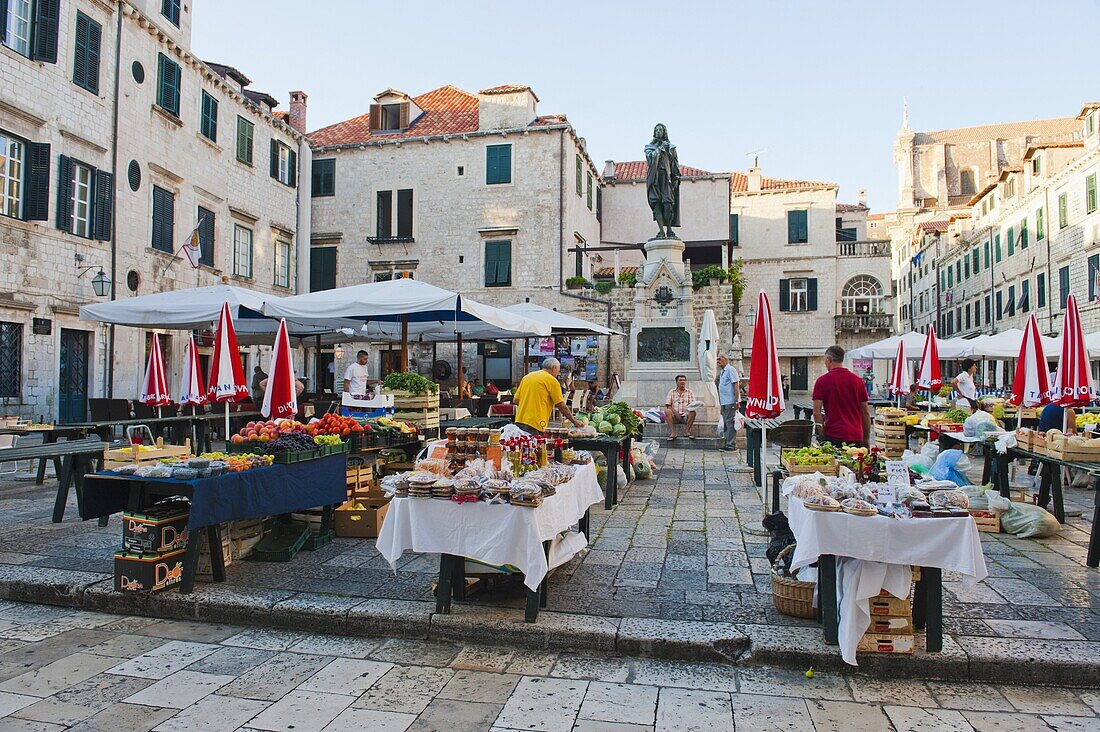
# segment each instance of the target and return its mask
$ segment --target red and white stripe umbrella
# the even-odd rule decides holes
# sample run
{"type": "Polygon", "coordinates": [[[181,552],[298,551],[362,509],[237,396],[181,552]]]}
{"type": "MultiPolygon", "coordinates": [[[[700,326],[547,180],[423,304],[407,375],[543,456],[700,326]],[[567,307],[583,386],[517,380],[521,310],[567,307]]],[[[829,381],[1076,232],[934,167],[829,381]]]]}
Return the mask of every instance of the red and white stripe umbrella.
{"type": "Polygon", "coordinates": [[[242,400],[248,398],[248,386],[245,380],[229,304],[224,303],[215,335],[215,342],[207,394],[211,402],[225,402],[225,438],[229,440],[229,402],[242,400]]]}
{"type": "Polygon", "coordinates": [[[1069,295],[1067,299],[1062,331],[1062,349],[1055,381],[1056,385],[1052,401],[1060,406],[1068,408],[1089,405],[1093,399],[1089,370],[1089,362],[1084,340],[1084,336],[1075,296],[1069,295]]]}
{"type": "MultiPolygon", "coordinates": [[[[1029,317],[1024,333],[1018,358],[1010,402],[1018,406],[1030,407],[1048,404],[1051,400],[1051,389],[1047,363],[1036,318],[1033,312],[1029,317]]],[[[1018,424],[1023,415],[1018,414],[1018,424]]]]}
{"type": "Polygon", "coordinates": [[[296,379],[292,360],[286,323],[284,318],[280,323],[274,346],[268,383],[260,413],[269,419],[292,418],[296,415],[298,406],[297,401],[296,379]]]}
{"type": "Polygon", "coordinates": [[[933,396],[932,392],[939,389],[942,385],[941,369],[938,354],[938,349],[934,325],[930,326],[927,333],[921,361],[917,376],[916,386],[920,389],[929,391],[929,409],[930,411],[933,396]]]}
{"type": "Polygon", "coordinates": [[[898,349],[895,358],[895,363],[888,388],[890,393],[894,395],[907,395],[911,393],[912,389],[912,385],[911,372],[908,365],[905,351],[904,340],[899,337],[898,344],[898,349]]]}
{"type": "Polygon", "coordinates": [[[193,334],[189,340],[183,378],[182,392],[179,399],[180,405],[201,406],[209,400],[203,381],[203,377],[193,334]]]}
{"type": "Polygon", "coordinates": [[[140,401],[150,406],[162,407],[171,404],[171,400],[163,356],[160,346],[160,338],[158,334],[153,334],[152,343],[149,354],[140,401]]]}
{"type": "Polygon", "coordinates": [[[754,329],[748,396],[746,400],[746,415],[749,417],[774,418],[784,411],[785,405],[780,380],[779,364],[774,336],[771,311],[769,301],[765,292],[761,291],[758,298],[757,317],[754,329]]]}

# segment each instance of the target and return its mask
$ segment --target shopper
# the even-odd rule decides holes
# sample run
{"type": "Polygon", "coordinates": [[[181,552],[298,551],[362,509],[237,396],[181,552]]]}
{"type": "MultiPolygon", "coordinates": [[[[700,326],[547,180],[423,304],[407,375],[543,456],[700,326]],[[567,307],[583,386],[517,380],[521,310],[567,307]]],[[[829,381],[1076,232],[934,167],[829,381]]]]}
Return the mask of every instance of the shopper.
{"type": "Polygon", "coordinates": [[[516,405],[515,422],[518,427],[531,434],[540,434],[545,431],[549,423],[555,407],[575,426],[581,427],[582,423],[576,419],[569,407],[565,404],[562,389],[558,378],[561,368],[560,362],[556,358],[550,357],[543,360],[541,370],[524,375],[515,391],[513,399],[516,405]]]}
{"type": "Polygon", "coordinates": [[[717,359],[719,369],[718,386],[719,402],[724,428],[724,443],[719,449],[726,452],[736,451],[735,443],[736,437],[735,417],[737,409],[740,375],[725,354],[720,354],[717,359]]]}
{"type": "Polygon", "coordinates": [[[685,436],[689,439],[695,439],[691,432],[696,416],[694,404],[697,400],[692,390],[688,389],[686,376],[681,374],[675,377],[675,387],[667,393],[665,408],[665,421],[669,428],[669,440],[677,440],[676,429],[676,424],[684,424],[685,436]]]}
{"type": "Polygon", "coordinates": [[[258,405],[262,403],[265,391],[262,385],[268,377],[259,364],[254,367],[254,373],[251,384],[251,389],[253,402],[258,405]]]}
{"type": "Polygon", "coordinates": [[[837,344],[826,349],[823,360],[826,373],[816,380],[813,391],[813,412],[815,424],[821,427],[820,442],[839,446],[843,443],[851,445],[868,446],[871,422],[867,406],[867,393],[862,379],[843,366],[844,350],[837,344]]]}

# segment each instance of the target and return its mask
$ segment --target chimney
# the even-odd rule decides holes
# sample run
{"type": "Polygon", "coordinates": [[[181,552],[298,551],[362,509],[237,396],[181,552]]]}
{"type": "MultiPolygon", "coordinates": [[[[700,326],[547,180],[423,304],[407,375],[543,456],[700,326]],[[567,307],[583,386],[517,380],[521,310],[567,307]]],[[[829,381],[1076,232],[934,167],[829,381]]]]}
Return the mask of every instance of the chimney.
{"type": "Polygon", "coordinates": [[[289,122],[290,126],[303,134],[307,133],[307,94],[302,91],[292,91],[290,94],[290,105],[289,122]]]}
{"type": "Polygon", "coordinates": [[[603,179],[615,179],[615,162],[612,160],[606,160],[605,165],[603,171],[603,179]]]}
{"type": "Polygon", "coordinates": [[[747,190],[750,192],[759,192],[761,189],[761,174],[759,166],[754,165],[748,169],[747,178],[747,190]]]}
{"type": "Polygon", "coordinates": [[[867,188],[860,188],[857,192],[857,198],[859,205],[866,207],[867,205],[867,188]]]}

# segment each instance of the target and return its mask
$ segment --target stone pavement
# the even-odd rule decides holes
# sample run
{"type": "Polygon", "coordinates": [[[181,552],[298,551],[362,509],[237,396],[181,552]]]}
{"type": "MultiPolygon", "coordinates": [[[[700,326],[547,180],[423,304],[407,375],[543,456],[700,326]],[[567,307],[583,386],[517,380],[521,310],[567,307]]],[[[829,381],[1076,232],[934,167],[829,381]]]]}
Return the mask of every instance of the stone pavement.
{"type": "Polygon", "coordinates": [[[367,639],[106,614],[0,601],[0,730],[38,732],[69,729],[75,732],[310,731],[437,732],[644,732],[792,730],[814,732],[841,731],[1100,730],[1100,691],[892,680],[818,673],[811,679],[796,671],[615,656],[561,654],[486,646],[380,638],[367,639]]]}
{"type": "MultiPolygon", "coordinates": [[[[236,563],[229,568],[226,584],[202,586],[192,597],[169,593],[142,599],[110,592],[112,553],[120,541],[118,520],[105,528],[76,520],[72,501],[64,524],[49,523],[52,488],[8,481],[0,494],[0,596],[107,610],[184,618],[233,617],[233,621],[332,632],[471,639],[503,632],[509,643],[562,649],[575,646],[651,655],[837,667],[837,650],[824,646],[816,623],[780,615],[772,605],[765,536],[759,533],[760,497],[734,454],[661,447],[656,480],[634,482],[611,512],[593,507],[591,548],[552,574],[548,610],[534,629],[519,622],[523,596],[514,583],[477,592],[451,616],[435,616],[431,591],[439,560],[434,556],[405,555],[394,574],[374,549],[373,540],[340,539],[318,551],[301,553],[291,564],[236,563]]],[[[945,653],[904,657],[864,656],[860,666],[873,673],[882,668],[907,676],[1041,683],[1100,685],[1100,572],[1084,567],[1089,521],[1073,517],[1054,538],[1020,541],[1008,535],[982,534],[990,577],[973,589],[964,588],[959,578],[945,573],[945,653]]],[[[1091,506],[1092,491],[1069,489],[1068,506],[1091,506]]]]}

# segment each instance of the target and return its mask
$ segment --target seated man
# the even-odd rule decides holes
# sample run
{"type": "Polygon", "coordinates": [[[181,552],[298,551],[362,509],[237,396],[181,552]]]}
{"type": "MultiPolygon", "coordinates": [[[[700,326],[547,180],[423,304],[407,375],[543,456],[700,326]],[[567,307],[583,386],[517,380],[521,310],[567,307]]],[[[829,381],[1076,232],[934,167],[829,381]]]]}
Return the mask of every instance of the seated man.
{"type": "Polygon", "coordinates": [[[688,407],[697,401],[694,393],[686,387],[687,381],[686,376],[681,374],[675,377],[676,386],[667,393],[665,409],[665,421],[669,428],[669,440],[677,439],[676,430],[676,424],[685,424],[684,432],[688,439],[695,439],[691,432],[696,416],[695,410],[688,407]]]}

